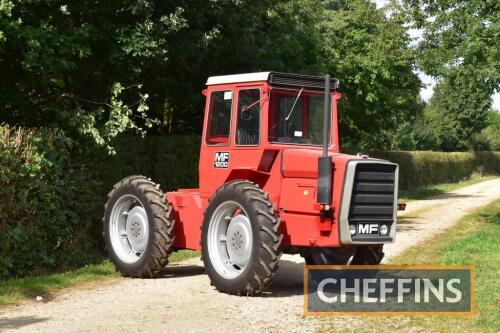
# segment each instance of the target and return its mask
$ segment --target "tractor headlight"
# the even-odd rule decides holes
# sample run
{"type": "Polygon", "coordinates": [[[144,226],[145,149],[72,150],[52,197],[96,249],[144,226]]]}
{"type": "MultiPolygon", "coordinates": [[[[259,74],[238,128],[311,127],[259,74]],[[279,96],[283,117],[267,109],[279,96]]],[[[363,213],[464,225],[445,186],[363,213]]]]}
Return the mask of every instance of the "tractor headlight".
{"type": "Polygon", "coordinates": [[[350,233],[351,235],[355,235],[356,233],[356,225],[351,224],[349,227],[350,233]]]}
{"type": "Polygon", "coordinates": [[[387,225],[381,225],[380,230],[380,234],[384,236],[387,235],[388,231],[388,229],[387,225]]]}

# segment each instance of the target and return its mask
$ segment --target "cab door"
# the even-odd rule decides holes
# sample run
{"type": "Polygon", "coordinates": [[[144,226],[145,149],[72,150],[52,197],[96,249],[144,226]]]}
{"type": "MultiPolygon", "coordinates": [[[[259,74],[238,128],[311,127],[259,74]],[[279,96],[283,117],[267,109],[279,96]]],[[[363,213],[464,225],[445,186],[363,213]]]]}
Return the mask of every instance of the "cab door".
{"type": "MultiPolygon", "coordinates": [[[[260,85],[252,86],[242,85],[243,86],[226,85],[210,88],[207,92],[207,98],[204,127],[200,155],[199,172],[200,196],[205,199],[211,196],[217,188],[221,186],[233,175],[241,170],[257,170],[258,164],[261,158],[261,124],[264,99],[262,97],[262,89],[260,85]]],[[[238,178],[245,178],[244,174],[236,174],[238,178]]]]}
{"type": "Polygon", "coordinates": [[[199,168],[199,174],[200,194],[203,199],[206,199],[212,195],[214,191],[224,183],[228,176],[232,165],[230,155],[235,143],[231,141],[233,117],[235,107],[234,102],[234,90],[232,86],[227,85],[213,88],[207,90],[207,99],[205,111],[204,129],[201,140],[201,144],[199,168]]]}
{"type": "Polygon", "coordinates": [[[231,153],[232,168],[232,173],[231,178],[247,179],[257,181],[249,176],[248,170],[257,171],[262,157],[263,148],[262,127],[263,113],[265,100],[260,86],[244,86],[236,88],[235,93],[236,100],[235,107],[235,116],[233,122],[234,131],[233,135],[234,149],[231,153]]]}

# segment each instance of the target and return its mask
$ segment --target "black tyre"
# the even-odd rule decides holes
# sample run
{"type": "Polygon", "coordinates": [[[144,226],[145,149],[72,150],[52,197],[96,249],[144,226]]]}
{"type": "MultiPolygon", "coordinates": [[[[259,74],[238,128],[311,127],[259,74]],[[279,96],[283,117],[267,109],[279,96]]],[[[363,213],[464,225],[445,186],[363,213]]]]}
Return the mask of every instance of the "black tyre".
{"type": "Polygon", "coordinates": [[[383,245],[374,245],[370,246],[361,246],[357,247],[356,252],[351,262],[351,265],[379,265],[383,258],[384,258],[383,245]]]}
{"type": "Polygon", "coordinates": [[[144,176],[130,176],[117,183],[109,194],[105,209],[105,215],[103,220],[106,249],[111,260],[117,269],[124,276],[146,278],[154,277],[167,263],[174,239],[173,230],[175,221],[171,217],[172,208],[165,200],[165,196],[159,186],[144,176]]]}
{"type": "Polygon", "coordinates": [[[224,184],[209,200],[209,204],[204,214],[204,219],[201,230],[202,259],[211,282],[219,291],[231,294],[252,296],[260,292],[270,285],[280,257],[282,253],[281,242],[283,237],[280,231],[280,220],[275,211],[275,207],[268,199],[268,195],[255,184],[245,180],[237,180],[224,184]]]}
{"type": "Polygon", "coordinates": [[[307,265],[346,265],[353,256],[355,252],[355,248],[352,247],[348,248],[322,248],[314,247],[309,249],[303,253],[303,256],[307,265]]]}
{"type": "Polygon", "coordinates": [[[346,264],[355,265],[378,265],[384,257],[383,249],[383,245],[375,245],[371,246],[346,247],[340,248],[310,248],[302,254],[307,265],[348,265],[346,264]]]}

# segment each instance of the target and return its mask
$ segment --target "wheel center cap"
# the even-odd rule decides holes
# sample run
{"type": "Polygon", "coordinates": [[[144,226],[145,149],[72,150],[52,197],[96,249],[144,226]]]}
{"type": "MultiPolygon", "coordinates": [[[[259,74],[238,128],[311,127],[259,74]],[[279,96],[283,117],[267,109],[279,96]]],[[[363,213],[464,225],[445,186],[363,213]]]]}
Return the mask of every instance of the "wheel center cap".
{"type": "Polygon", "coordinates": [[[126,229],[127,237],[133,249],[137,251],[141,251],[144,250],[147,243],[148,235],[148,229],[147,216],[145,210],[139,206],[135,206],[129,213],[127,217],[126,224],[126,229]]]}
{"type": "Polygon", "coordinates": [[[226,235],[227,243],[227,249],[231,262],[243,268],[247,264],[251,254],[252,243],[251,228],[250,223],[247,217],[241,214],[232,218],[229,224],[226,235]]]}
{"type": "Polygon", "coordinates": [[[233,235],[232,240],[232,244],[234,248],[238,249],[239,247],[240,249],[244,242],[244,235],[240,234],[239,230],[234,234],[233,235]]]}

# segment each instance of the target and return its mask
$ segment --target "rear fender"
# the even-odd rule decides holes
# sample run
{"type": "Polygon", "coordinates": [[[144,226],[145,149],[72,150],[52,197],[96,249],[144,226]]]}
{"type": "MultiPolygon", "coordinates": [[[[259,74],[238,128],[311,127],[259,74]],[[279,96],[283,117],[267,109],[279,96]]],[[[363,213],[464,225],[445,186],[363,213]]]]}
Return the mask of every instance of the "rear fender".
{"type": "Polygon", "coordinates": [[[266,184],[269,179],[270,175],[269,173],[259,171],[250,169],[233,169],[230,173],[224,183],[234,180],[239,179],[244,179],[256,183],[259,187],[264,188],[266,184]]]}

